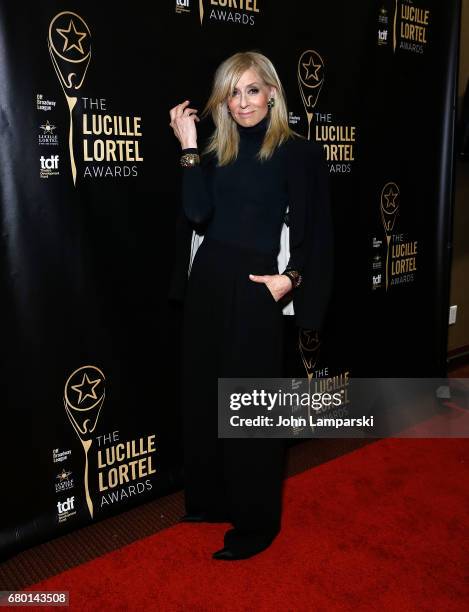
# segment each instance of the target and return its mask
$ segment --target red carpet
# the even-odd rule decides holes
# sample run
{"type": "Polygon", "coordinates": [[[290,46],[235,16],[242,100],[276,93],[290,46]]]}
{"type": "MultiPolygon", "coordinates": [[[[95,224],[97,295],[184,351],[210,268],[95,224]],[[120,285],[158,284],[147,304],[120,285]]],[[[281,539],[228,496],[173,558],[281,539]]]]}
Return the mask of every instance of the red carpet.
{"type": "Polygon", "coordinates": [[[233,562],[211,560],[211,553],[222,546],[222,536],[228,525],[202,525],[180,524],[29,588],[36,589],[61,589],[70,591],[70,608],[76,610],[193,610],[328,611],[334,610],[455,611],[469,610],[469,439],[385,439],[291,478],[286,482],[282,532],[268,550],[249,560],[233,562]]]}

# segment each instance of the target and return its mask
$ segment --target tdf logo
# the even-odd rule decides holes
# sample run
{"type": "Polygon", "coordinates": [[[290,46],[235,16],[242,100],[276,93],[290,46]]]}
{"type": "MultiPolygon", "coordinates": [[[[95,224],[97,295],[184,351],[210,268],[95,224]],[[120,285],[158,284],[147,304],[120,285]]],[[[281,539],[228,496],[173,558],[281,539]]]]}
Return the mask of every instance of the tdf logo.
{"type": "Polygon", "coordinates": [[[58,501],[57,503],[58,513],[62,514],[69,511],[74,509],[74,496],[67,498],[67,500],[63,502],[58,501]]]}
{"type": "Polygon", "coordinates": [[[49,157],[47,157],[41,156],[40,158],[41,170],[57,170],[58,168],[59,159],[59,155],[53,155],[49,157]]]}
{"type": "Polygon", "coordinates": [[[176,14],[180,14],[189,13],[191,12],[190,5],[190,0],[176,0],[175,5],[175,10],[176,14]]]}

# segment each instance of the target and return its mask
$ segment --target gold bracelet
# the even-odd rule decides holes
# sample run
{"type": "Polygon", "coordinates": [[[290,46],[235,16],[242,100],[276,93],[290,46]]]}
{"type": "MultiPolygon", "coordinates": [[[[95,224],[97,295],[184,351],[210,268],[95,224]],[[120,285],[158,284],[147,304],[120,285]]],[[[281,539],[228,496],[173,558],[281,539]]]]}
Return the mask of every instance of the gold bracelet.
{"type": "Polygon", "coordinates": [[[180,165],[183,167],[193,167],[199,164],[200,163],[200,159],[199,154],[195,153],[186,153],[181,156],[180,161],[180,165]]]}

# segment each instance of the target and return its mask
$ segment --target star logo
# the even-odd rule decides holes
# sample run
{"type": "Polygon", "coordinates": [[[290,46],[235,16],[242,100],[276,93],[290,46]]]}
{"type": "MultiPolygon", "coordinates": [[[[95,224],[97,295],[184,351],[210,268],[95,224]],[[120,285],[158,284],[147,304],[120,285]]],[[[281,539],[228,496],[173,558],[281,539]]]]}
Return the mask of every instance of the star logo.
{"type": "Polygon", "coordinates": [[[95,388],[97,387],[102,380],[99,378],[95,380],[90,380],[86,371],[83,376],[82,381],[79,385],[74,385],[70,387],[79,394],[78,404],[80,404],[88,397],[94,400],[99,399],[95,392],[95,388]]]}
{"type": "Polygon", "coordinates": [[[53,133],[53,132],[56,128],[57,127],[53,125],[47,120],[45,124],[41,125],[40,127],[44,132],[45,133],[53,133]]]}
{"type": "Polygon", "coordinates": [[[305,81],[307,81],[312,78],[317,82],[321,81],[318,75],[319,70],[322,68],[322,64],[316,64],[314,61],[313,55],[310,55],[309,63],[301,63],[306,72],[305,81]]]}
{"type": "Polygon", "coordinates": [[[58,27],[56,31],[64,38],[64,46],[62,52],[64,53],[74,48],[78,50],[78,52],[84,55],[84,51],[82,45],[82,40],[87,36],[87,32],[79,32],[76,28],[73,19],[70,19],[69,25],[68,29],[59,28],[58,27]]]}
{"type": "Polygon", "coordinates": [[[381,190],[381,203],[380,201],[381,217],[389,248],[389,242],[399,210],[399,204],[400,190],[398,186],[395,182],[387,182],[381,190]]]}
{"type": "Polygon", "coordinates": [[[61,482],[68,480],[68,479],[72,472],[70,471],[66,472],[64,468],[62,471],[62,472],[57,475],[56,478],[61,482]]]}
{"type": "Polygon", "coordinates": [[[395,210],[397,207],[396,199],[399,194],[397,193],[399,192],[394,192],[392,186],[390,186],[388,192],[383,194],[385,199],[386,199],[386,204],[385,206],[386,210],[391,212],[395,210]]]}

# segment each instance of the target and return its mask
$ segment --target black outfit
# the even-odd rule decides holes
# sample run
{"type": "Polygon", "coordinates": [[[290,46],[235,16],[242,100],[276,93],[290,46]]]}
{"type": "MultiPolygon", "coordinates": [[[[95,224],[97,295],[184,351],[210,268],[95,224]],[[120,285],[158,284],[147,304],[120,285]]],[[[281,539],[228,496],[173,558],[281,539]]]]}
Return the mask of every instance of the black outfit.
{"type": "MultiPolygon", "coordinates": [[[[217,434],[217,378],[222,377],[281,377],[283,357],[283,325],[282,304],[275,301],[267,286],[249,279],[249,274],[278,274],[277,258],[280,234],[286,208],[290,206],[290,267],[313,277],[312,265],[318,265],[327,272],[330,266],[331,231],[327,223],[316,230],[318,218],[329,219],[325,167],[318,164],[320,148],[306,141],[289,141],[279,147],[267,162],[256,160],[268,123],[267,117],[254,127],[238,127],[240,143],[237,159],[227,166],[217,167],[214,159],[207,156],[201,166],[183,169],[183,213],[186,220],[180,221],[180,229],[186,224],[205,229],[204,239],[195,256],[185,291],[183,331],[182,389],[186,512],[228,516],[235,528],[225,533],[225,545],[238,554],[256,552],[268,546],[280,529],[281,490],[285,441],[277,439],[218,439],[217,434]],[[291,183],[303,173],[308,183],[301,189],[291,183]],[[314,191],[309,191],[311,176],[322,178],[314,181],[314,191]],[[313,240],[312,228],[320,239],[313,240]],[[312,262],[310,258],[318,255],[320,260],[312,262]]],[[[300,326],[317,328],[325,308],[324,303],[309,305],[305,301],[309,283],[305,283],[294,293],[294,304],[300,326]],[[297,299],[305,287],[303,298],[297,299]]],[[[185,284],[178,275],[176,265],[172,296],[185,284]]],[[[318,294],[327,297],[330,275],[323,282],[318,294]]]]}
{"type": "MultiPolygon", "coordinates": [[[[258,162],[255,158],[264,138],[268,120],[265,118],[253,127],[238,126],[240,141],[238,156],[234,163],[214,169],[214,159],[205,165],[206,173],[200,168],[189,168],[184,170],[183,183],[183,207],[187,217],[196,224],[202,224],[210,221],[204,236],[214,238],[219,241],[277,256],[281,229],[288,200],[286,151],[284,147],[279,148],[267,163],[258,162]]],[[[196,149],[185,149],[184,152],[196,151],[196,149]]]]}

